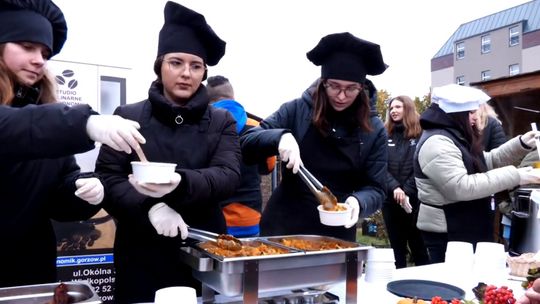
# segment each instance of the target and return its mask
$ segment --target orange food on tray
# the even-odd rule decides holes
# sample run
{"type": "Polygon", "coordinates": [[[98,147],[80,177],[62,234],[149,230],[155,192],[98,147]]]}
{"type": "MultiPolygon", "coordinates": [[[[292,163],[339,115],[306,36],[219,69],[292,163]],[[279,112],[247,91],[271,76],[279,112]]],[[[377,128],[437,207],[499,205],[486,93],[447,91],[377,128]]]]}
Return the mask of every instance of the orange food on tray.
{"type": "Polygon", "coordinates": [[[301,250],[313,251],[316,250],[328,250],[348,248],[350,247],[346,246],[334,241],[322,240],[314,241],[302,239],[288,238],[290,239],[280,239],[280,243],[286,246],[301,250]]]}
{"type": "Polygon", "coordinates": [[[241,250],[235,251],[225,249],[219,247],[211,242],[207,242],[200,245],[201,248],[212,254],[224,257],[236,257],[257,256],[272,255],[289,253],[286,249],[284,249],[272,246],[269,246],[263,243],[256,245],[258,246],[243,245],[241,250]]]}

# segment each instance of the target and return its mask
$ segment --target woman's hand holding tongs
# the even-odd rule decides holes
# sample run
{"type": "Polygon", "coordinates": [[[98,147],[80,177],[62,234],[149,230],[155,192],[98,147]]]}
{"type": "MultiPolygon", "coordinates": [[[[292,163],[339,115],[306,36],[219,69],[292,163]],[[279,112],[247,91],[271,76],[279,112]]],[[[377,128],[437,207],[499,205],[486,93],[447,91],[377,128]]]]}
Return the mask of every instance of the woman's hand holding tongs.
{"type": "Polygon", "coordinates": [[[287,163],[286,168],[291,169],[294,174],[296,174],[302,164],[302,161],[300,157],[300,152],[298,144],[294,137],[291,133],[284,133],[281,137],[278,147],[279,155],[281,160],[287,163]]]}

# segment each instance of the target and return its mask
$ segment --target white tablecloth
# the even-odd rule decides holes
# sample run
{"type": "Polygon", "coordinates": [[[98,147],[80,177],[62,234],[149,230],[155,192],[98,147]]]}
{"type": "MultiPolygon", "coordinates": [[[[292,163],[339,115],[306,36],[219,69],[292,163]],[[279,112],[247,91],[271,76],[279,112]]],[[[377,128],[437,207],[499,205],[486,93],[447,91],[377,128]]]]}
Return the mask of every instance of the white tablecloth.
{"type": "MultiPolygon", "coordinates": [[[[453,285],[463,289],[466,293],[465,299],[470,300],[475,298],[472,290],[478,283],[478,277],[470,273],[464,273],[453,270],[443,263],[421,266],[404,268],[396,270],[392,280],[415,279],[436,281],[453,285]]],[[[389,304],[396,303],[401,297],[396,296],[386,290],[386,286],[387,282],[373,283],[364,281],[365,273],[358,279],[358,299],[357,303],[382,303],[389,304]]],[[[487,284],[492,284],[499,287],[503,285],[513,289],[516,299],[523,294],[525,290],[520,286],[522,281],[511,280],[509,275],[504,275],[498,279],[494,278],[490,280],[482,280],[487,284]]],[[[340,302],[345,304],[345,283],[339,283],[328,291],[340,297],[340,302]]]]}

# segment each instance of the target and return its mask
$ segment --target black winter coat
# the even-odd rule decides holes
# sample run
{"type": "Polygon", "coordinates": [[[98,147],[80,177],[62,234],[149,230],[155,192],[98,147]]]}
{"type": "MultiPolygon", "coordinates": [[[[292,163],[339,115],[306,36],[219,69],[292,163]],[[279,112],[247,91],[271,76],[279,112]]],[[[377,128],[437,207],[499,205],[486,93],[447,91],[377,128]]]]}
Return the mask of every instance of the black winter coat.
{"type": "Polygon", "coordinates": [[[0,243],[3,247],[0,251],[0,287],[56,282],[56,239],[51,220],[66,221],[75,221],[88,219],[99,211],[100,207],[92,205],[74,196],[76,189],[75,182],[77,178],[91,176],[81,174],[72,153],[83,152],[91,149],[95,146],[86,136],[86,121],[91,112],[91,108],[85,105],[69,107],[63,104],[36,105],[36,99],[19,99],[16,107],[0,106],[0,243]]]}
{"type": "MultiPolygon", "coordinates": [[[[349,196],[354,196],[360,203],[360,217],[368,216],[381,208],[386,192],[385,187],[387,167],[387,138],[385,129],[380,119],[374,116],[369,118],[373,131],[368,133],[355,130],[353,134],[347,134],[342,128],[340,119],[334,119],[336,133],[324,138],[316,131],[311,122],[312,116],[312,100],[310,88],[300,98],[286,103],[272,115],[261,122],[260,126],[251,129],[241,137],[242,151],[245,159],[249,162],[249,156],[258,157],[277,155],[279,142],[283,133],[290,131],[298,142],[303,162],[306,168],[334,193],[341,203],[349,196]]],[[[356,239],[356,228],[332,227],[321,224],[317,209],[319,203],[298,176],[283,166],[282,181],[272,194],[263,213],[261,221],[261,235],[314,234],[331,236],[351,240],[356,239]]]]}
{"type": "Polygon", "coordinates": [[[102,174],[108,188],[108,199],[103,206],[117,221],[114,252],[116,273],[115,303],[151,302],[157,289],[169,286],[188,285],[197,287],[191,275],[191,268],[180,261],[180,237],[174,238],[158,235],[148,219],[148,210],[156,203],[163,202],[178,212],[188,226],[225,234],[226,228],[224,218],[219,205],[219,201],[233,194],[240,181],[240,163],[241,157],[235,121],[227,111],[208,106],[209,101],[206,88],[202,85],[189,102],[184,106],[174,105],[164,98],[162,85],[156,82],[150,87],[148,100],[116,108],[115,114],[137,121],[141,126],[140,132],[146,139],[147,143],[141,147],[149,161],[177,163],[176,171],[182,178],[178,187],[171,193],[161,198],[152,198],[138,193],[128,181],[128,174],[133,173],[129,162],[137,160],[134,154],[129,155],[102,145],[96,165],[96,172],[102,174]]]}
{"type": "Polygon", "coordinates": [[[400,186],[407,196],[409,196],[410,202],[413,207],[417,207],[417,190],[414,178],[414,164],[413,159],[418,139],[415,138],[409,139],[404,138],[404,127],[401,123],[394,127],[393,133],[388,140],[388,163],[387,186],[387,197],[386,202],[394,204],[396,203],[393,197],[393,190],[400,186]]]}
{"type": "Polygon", "coordinates": [[[508,140],[506,136],[503,128],[500,122],[499,122],[494,118],[488,115],[488,121],[485,127],[482,132],[484,146],[485,151],[490,151],[498,147],[504,143],[508,140]]]}

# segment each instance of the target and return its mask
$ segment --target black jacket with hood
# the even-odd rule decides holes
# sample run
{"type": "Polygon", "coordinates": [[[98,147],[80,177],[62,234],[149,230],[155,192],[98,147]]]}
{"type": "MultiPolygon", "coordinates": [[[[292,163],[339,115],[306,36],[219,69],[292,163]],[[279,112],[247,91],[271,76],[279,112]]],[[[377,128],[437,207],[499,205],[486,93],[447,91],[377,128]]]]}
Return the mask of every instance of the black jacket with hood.
{"type": "Polygon", "coordinates": [[[16,99],[12,106],[0,106],[0,184],[0,243],[3,247],[0,251],[0,287],[56,282],[56,238],[51,220],[64,221],[76,221],[88,219],[100,210],[100,206],[92,205],[74,195],[76,189],[75,182],[78,178],[95,176],[91,174],[82,174],[72,154],[92,149],[95,145],[86,136],[86,120],[92,112],[89,106],[83,105],[70,107],[60,103],[43,105],[32,95],[24,95],[16,99]]]}
{"type": "Polygon", "coordinates": [[[159,202],[164,202],[171,208],[178,212],[188,226],[218,233],[226,233],[225,221],[219,203],[223,199],[233,194],[240,181],[240,163],[241,157],[235,120],[226,110],[209,107],[209,100],[205,86],[201,86],[184,106],[175,105],[164,98],[162,84],[154,82],[149,91],[148,100],[116,108],[115,114],[138,122],[141,126],[140,132],[148,141],[142,147],[148,160],[158,162],[177,163],[176,172],[181,175],[181,182],[175,190],[161,198],[152,198],[138,193],[128,181],[128,174],[132,173],[130,162],[136,160],[136,155],[130,155],[102,146],[96,165],[96,172],[101,173],[108,187],[108,198],[103,207],[117,220],[117,226],[114,251],[115,257],[116,277],[115,298],[118,303],[125,303],[153,301],[154,292],[158,289],[169,286],[197,285],[191,276],[191,269],[180,260],[181,237],[175,238],[158,235],[148,218],[149,208],[159,202]],[[177,116],[182,116],[182,122],[177,124],[177,116]]]}
{"type": "MultiPolygon", "coordinates": [[[[373,115],[369,118],[373,131],[369,132],[356,131],[352,134],[346,134],[337,117],[334,121],[336,133],[324,138],[312,126],[312,96],[316,83],[303,93],[301,98],[285,103],[273,114],[261,122],[260,126],[251,129],[241,137],[242,152],[246,160],[250,155],[259,157],[277,155],[279,142],[284,133],[291,132],[299,145],[303,162],[306,168],[334,193],[341,203],[349,196],[354,196],[360,203],[360,217],[368,216],[380,209],[385,198],[385,183],[387,167],[387,135],[381,120],[373,115]]],[[[347,229],[343,227],[332,227],[321,224],[317,210],[318,202],[298,176],[283,166],[282,181],[271,196],[261,219],[261,235],[307,234],[316,234],[332,236],[355,241],[355,228],[347,229]]]]}

